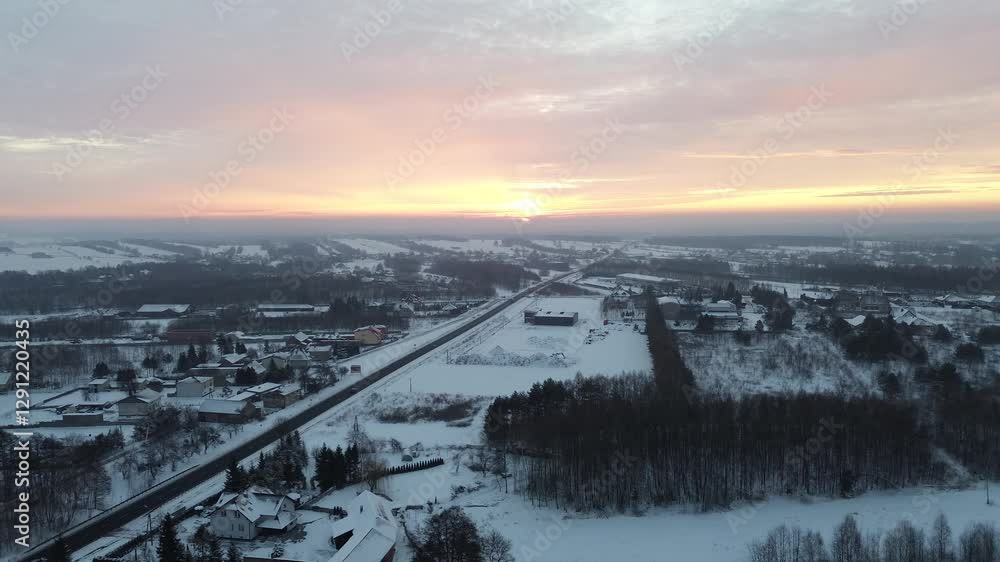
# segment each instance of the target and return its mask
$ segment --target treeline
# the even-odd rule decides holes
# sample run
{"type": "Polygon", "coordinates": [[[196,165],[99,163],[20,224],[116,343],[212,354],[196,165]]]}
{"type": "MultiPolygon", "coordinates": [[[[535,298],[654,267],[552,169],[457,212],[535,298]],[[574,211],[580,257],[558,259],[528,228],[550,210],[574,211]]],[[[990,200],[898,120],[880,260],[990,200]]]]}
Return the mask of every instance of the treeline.
{"type": "Polygon", "coordinates": [[[976,388],[965,382],[953,364],[945,364],[939,367],[926,367],[918,370],[914,376],[924,390],[924,400],[936,415],[932,419],[935,442],[955,457],[957,461],[975,474],[995,479],[1000,477],[1000,393],[997,388],[988,389],[976,388]]]}
{"type": "Polygon", "coordinates": [[[518,265],[495,261],[486,260],[482,261],[472,261],[454,258],[441,258],[434,261],[429,270],[430,273],[456,278],[489,295],[493,294],[493,288],[497,286],[510,290],[518,290],[524,283],[541,280],[538,275],[518,265]]]}
{"type": "Polygon", "coordinates": [[[848,496],[870,489],[913,485],[938,479],[944,469],[935,464],[927,436],[917,431],[917,412],[913,406],[872,398],[846,400],[830,396],[755,396],[737,400],[701,401],[692,393],[688,405],[684,396],[664,396],[664,387],[679,393],[685,389],[657,374],[656,382],[640,375],[584,378],[566,382],[549,381],[534,385],[530,391],[496,399],[487,411],[486,434],[490,446],[517,452],[511,463],[516,486],[533,501],[584,510],[628,510],[682,502],[712,509],[773,494],[848,496]]]}
{"type": "MultiPolygon", "coordinates": [[[[102,463],[102,458],[123,448],[125,438],[119,429],[89,439],[69,438],[64,440],[37,436],[31,440],[31,465],[25,480],[30,483],[32,534],[32,544],[40,542],[58,530],[67,528],[82,516],[104,508],[104,501],[110,491],[111,480],[102,463]]],[[[5,431],[0,431],[0,473],[5,476],[0,482],[0,544],[11,546],[16,535],[14,530],[18,492],[25,492],[25,486],[15,486],[18,472],[18,439],[5,431]]]]}
{"type": "Polygon", "coordinates": [[[956,538],[946,517],[941,513],[935,520],[929,532],[919,529],[906,519],[883,536],[877,533],[863,535],[854,517],[848,515],[834,530],[829,549],[825,544],[821,533],[783,525],[772,530],[765,538],[749,545],[749,561],[755,562],[1000,562],[1000,533],[992,523],[972,523],[956,538]]]}
{"type": "Polygon", "coordinates": [[[829,283],[862,286],[869,285],[888,287],[904,287],[908,289],[940,291],[963,291],[971,279],[979,279],[982,285],[981,291],[1000,291],[1000,276],[995,275],[987,277],[980,274],[982,267],[938,267],[926,265],[898,265],[880,266],[865,264],[851,264],[829,263],[822,267],[806,264],[788,264],[775,262],[761,265],[746,265],[743,271],[751,276],[765,276],[782,279],[789,279],[806,283],[829,283]]]}
{"type": "Polygon", "coordinates": [[[0,311],[41,314],[84,307],[136,308],[142,304],[167,302],[192,304],[197,308],[212,308],[235,304],[250,304],[260,302],[278,302],[274,296],[279,294],[283,302],[328,303],[333,295],[355,295],[370,298],[397,297],[400,293],[395,287],[364,282],[360,277],[327,273],[334,262],[328,258],[301,258],[276,266],[248,263],[240,263],[218,258],[207,258],[203,260],[160,263],[127,264],[113,267],[33,273],[0,271],[0,311]]]}
{"type": "Polygon", "coordinates": [[[313,315],[299,315],[268,318],[260,316],[253,306],[227,306],[218,317],[195,317],[178,319],[170,324],[170,329],[199,329],[220,332],[240,331],[256,333],[293,333],[299,331],[329,331],[353,329],[364,325],[381,324],[396,330],[406,330],[409,325],[409,319],[401,316],[389,308],[372,305],[365,300],[353,296],[345,297],[337,297],[323,301],[308,301],[308,304],[329,303],[331,308],[325,313],[313,315]]]}

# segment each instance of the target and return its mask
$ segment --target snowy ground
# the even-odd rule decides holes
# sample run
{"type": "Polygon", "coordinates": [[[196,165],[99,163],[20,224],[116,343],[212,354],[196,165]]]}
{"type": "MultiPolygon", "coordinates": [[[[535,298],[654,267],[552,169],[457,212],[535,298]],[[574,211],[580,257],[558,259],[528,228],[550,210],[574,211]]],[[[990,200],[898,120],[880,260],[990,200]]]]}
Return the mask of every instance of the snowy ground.
{"type": "Polygon", "coordinates": [[[648,370],[651,366],[645,336],[634,330],[630,324],[614,323],[604,326],[600,313],[601,297],[546,297],[518,303],[454,345],[412,369],[388,389],[402,393],[412,387],[417,392],[477,395],[500,395],[530,388],[531,384],[550,378],[571,380],[578,372],[587,375],[605,374],[612,375],[628,371],[648,370]],[[559,311],[578,312],[580,316],[577,325],[572,327],[536,326],[523,323],[524,308],[559,311]]]}
{"type": "MultiPolygon", "coordinates": [[[[711,394],[730,394],[736,396],[759,393],[798,392],[843,392],[849,394],[860,394],[872,389],[877,371],[890,367],[882,364],[872,365],[849,361],[840,348],[827,334],[801,331],[782,334],[758,334],[751,330],[752,343],[748,346],[737,343],[731,333],[705,335],[679,332],[678,337],[685,360],[695,375],[699,388],[711,394]]],[[[892,370],[910,369],[908,365],[893,365],[892,370]]]]}
{"type": "Polygon", "coordinates": [[[410,253],[409,249],[387,242],[378,240],[355,238],[339,238],[334,240],[357,250],[374,255],[381,255],[401,253],[410,253]]]}
{"type": "Polygon", "coordinates": [[[79,246],[51,244],[14,245],[12,253],[0,253],[0,271],[24,271],[28,273],[36,273],[44,271],[81,269],[88,267],[102,267],[115,266],[128,262],[138,263],[160,261],[166,257],[162,254],[152,255],[145,253],[137,257],[120,253],[110,254],[79,246]],[[38,253],[46,257],[32,257],[33,253],[38,253]]]}

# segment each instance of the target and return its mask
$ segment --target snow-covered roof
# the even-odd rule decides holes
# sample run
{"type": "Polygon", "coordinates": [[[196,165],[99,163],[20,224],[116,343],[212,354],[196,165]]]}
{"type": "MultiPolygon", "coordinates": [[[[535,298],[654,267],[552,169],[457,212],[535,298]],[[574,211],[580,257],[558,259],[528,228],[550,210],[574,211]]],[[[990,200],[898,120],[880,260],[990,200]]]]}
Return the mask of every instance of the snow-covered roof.
{"type": "Polygon", "coordinates": [[[10,382],[13,377],[13,373],[9,372],[0,372],[0,386],[5,386],[10,383],[10,382]]]}
{"type": "Polygon", "coordinates": [[[268,382],[249,387],[243,390],[245,393],[254,394],[252,395],[267,393],[278,389],[282,386],[279,383],[268,382]]]}
{"type": "Polygon", "coordinates": [[[241,414],[246,402],[242,400],[230,399],[207,399],[202,402],[199,408],[199,412],[215,414],[241,414]]]}
{"type": "Polygon", "coordinates": [[[845,319],[847,323],[853,327],[858,327],[862,325],[865,321],[866,317],[865,315],[858,315],[849,319],[845,319]]]}
{"type": "Polygon", "coordinates": [[[713,303],[709,303],[706,305],[706,309],[709,313],[714,312],[735,312],[738,308],[736,304],[730,301],[723,301],[725,300],[713,303]]]}
{"type": "Polygon", "coordinates": [[[244,353],[232,353],[221,356],[221,361],[227,362],[231,364],[236,364],[246,359],[247,355],[244,353]]]}
{"type": "Polygon", "coordinates": [[[893,320],[898,323],[902,323],[920,326],[931,326],[935,325],[935,322],[909,308],[897,312],[893,317],[893,320]]]}
{"type": "Polygon", "coordinates": [[[808,298],[815,300],[829,300],[833,298],[833,292],[829,290],[805,290],[801,292],[801,297],[808,298]]]}
{"type": "Polygon", "coordinates": [[[540,312],[536,313],[536,318],[542,317],[543,318],[573,318],[578,317],[578,312],[569,312],[561,311],[557,312],[549,311],[544,312],[540,312]]]}
{"type": "Polygon", "coordinates": [[[388,500],[368,491],[364,491],[352,501],[347,510],[348,516],[333,523],[333,536],[337,537],[352,531],[351,537],[329,562],[365,562],[382,560],[395,544],[399,525],[391,513],[391,506],[388,500]]]}
{"type": "Polygon", "coordinates": [[[159,401],[161,397],[161,394],[151,389],[147,388],[136,394],[131,396],[127,396],[122,399],[117,401],[117,403],[128,402],[135,402],[137,401],[146,403],[150,403],[159,401]]]}
{"type": "Polygon", "coordinates": [[[196,383],[205,384],[213,381],[214,379],[212,377],[200,376],[191,376],[180,380],[177,384],[186,383],[196,383]]]}
{"type": "Polygon", "coordinates": [[[139,307],[137,311],[139,313],[154,313],[173,312],[179,314],[187,312],[192,306],[188,304],[146,304],[139,307]]]}
{"type": "Polygon", "coordinates": [[[269,490],[258,488],[253,488],[241,493],[225,492],[221,494],[214,507],[218,510],[222,508],[232,508],[245,517],[259,528],[278,529],[284,529],[298,518],[293,511],[281,509],[284,499],[292,500],[288,496],[273,494],[269,490]]]}
{"type": "Polygon", "coordinates": [[[283,385],[279,390],[279,393],[284,396],[290,395],[295,393],[301,391],[301,385],[295,383],[283,385]]]}
{"type": "Polygon", "coordinates": [[[664,304],[681,304],[682,301],[681,297],[674,295],[668,295],[657,298],[657,303],[661,305],[664,304]]]}
{"type": "Polygon", "coordinates": [[[91,385],[101,385],[108,384],[108,379],[106,378],[96,378],[91,380],[88,384],[91,385]]]}

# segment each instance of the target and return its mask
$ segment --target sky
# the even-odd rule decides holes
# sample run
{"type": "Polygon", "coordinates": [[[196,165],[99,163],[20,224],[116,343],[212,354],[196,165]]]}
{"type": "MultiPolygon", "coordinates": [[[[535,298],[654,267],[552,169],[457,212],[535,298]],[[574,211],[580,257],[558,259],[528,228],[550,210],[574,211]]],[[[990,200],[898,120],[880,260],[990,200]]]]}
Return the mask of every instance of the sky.
{"type": "Polygon", "coordinates": [[[377,218],[541,221],[558,218],[659,217],[810,222],[814,216],[932,218],[951,221],[993,215],[1000,204],[1000,33],[1000,4],[993,0],[786,0],[377,0],[371,1],[145,0],[28,0],[0,3],[0,77],[0,220],[152,220],[183,225],[199,220],[377,218]]]}

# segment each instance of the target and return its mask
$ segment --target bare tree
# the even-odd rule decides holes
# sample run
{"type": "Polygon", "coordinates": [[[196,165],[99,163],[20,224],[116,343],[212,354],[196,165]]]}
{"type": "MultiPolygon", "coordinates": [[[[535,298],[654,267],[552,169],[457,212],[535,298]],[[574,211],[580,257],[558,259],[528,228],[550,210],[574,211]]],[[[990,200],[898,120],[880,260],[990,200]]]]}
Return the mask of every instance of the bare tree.
{"type": "Polygon", "coordinates": [[[513,562],[512,545],[511,541],[495,529],[491,529],[483,535],[481,546],[483,559],[486,562],[513,562]]]}

